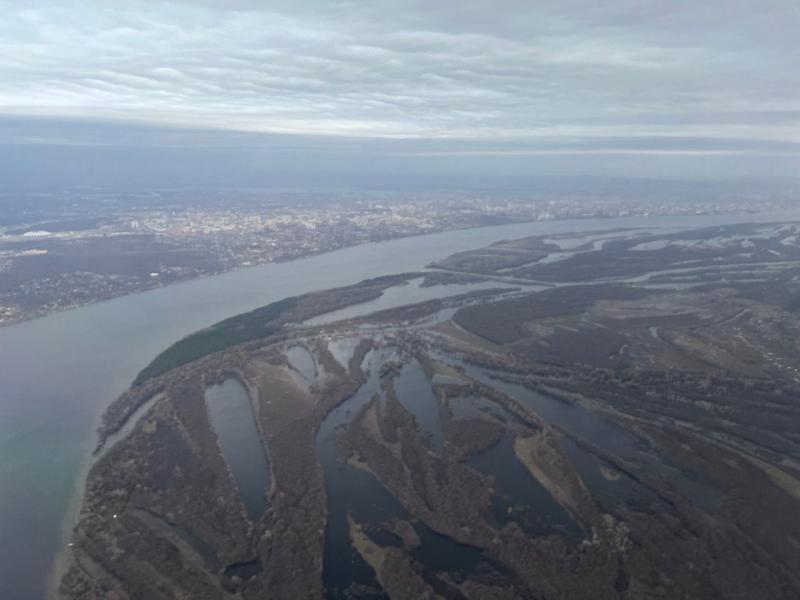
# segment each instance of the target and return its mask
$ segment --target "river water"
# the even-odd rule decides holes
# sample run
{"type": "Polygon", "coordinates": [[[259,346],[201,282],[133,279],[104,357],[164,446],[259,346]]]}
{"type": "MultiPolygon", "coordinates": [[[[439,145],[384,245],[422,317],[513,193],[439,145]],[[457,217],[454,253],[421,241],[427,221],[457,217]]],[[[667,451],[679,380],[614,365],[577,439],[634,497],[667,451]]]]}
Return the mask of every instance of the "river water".
{"type": "Polygon", "coordinates": [[[365,278],[420,269],[455,252],[473,249],[504,239],[533,235],[629,227],[651,227],[702,226],[735,222],[800,220],[800,213],[775,215],[594,219],[507,225],[426,235],[355,247],[291,262],[255,267],[169,286],[68,311],[0,329],[0,599],[37,600],[45,596],[52,561],[71,527],[95,440],[94,430],[104,409],[155,355],[179,338],[222,319],[292,295],[355,283],[365,278]]]}
{"type": "MultiPolygon", "coordinates": [[[[316,442],[317,459],[323,468],[327,501],[327,516],[322,575],[326,600],[344,600],[348,598],[347,589],[353,584],[375,589],[367,597],[373,600],[382,600],[388,598],[380,589],[373,570],[351,544],[347,520],[348,513],[360,524],[375,527],[397,519],[410,522],[422,543],[410,552],[421,568],[421,576],[435,587],[437,583],[436,572],[471,572],[481,566],[490,571],[492,566],[479,549],[461,544],[434,531],[422,522],[413,518],[404,507],[371,472],[356,467],[340,459],[336,442],[340,430],[348,426],[363,407],[375,397],[382,397],[379,374],[381,365],[394,354],[391,349],[370,350],[362,363],[362,368],[367,374],[367,381],[351,396],[329,413],[320,425],[316,442]]],[[[405,383],[397,384],[398,397],[402,399],[402,394],[430,390],[430,386],[418,364],[405,367],[399,379],[406,379],[405,383]]],[[[373,541],[387,545],[399,545],[400,539],[384,530],[377,533],[368,529],[367,534],[373,541]],[[382,534],[383,540],[375,539],[382,534]]],[[[416,407],[427,404],[426,411],[435,410],[439,403],[431,391],[426,402],[417,402],[416,407]]]]}

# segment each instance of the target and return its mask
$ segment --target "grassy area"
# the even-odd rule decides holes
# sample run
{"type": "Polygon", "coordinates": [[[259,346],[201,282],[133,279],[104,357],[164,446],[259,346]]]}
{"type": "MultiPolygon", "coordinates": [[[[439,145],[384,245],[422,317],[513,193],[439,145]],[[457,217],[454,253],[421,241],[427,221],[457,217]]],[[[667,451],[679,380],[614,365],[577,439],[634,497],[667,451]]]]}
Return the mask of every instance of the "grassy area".
{"type": "Polygon", "coordinates": [[[139,373],[132,385],[137,386],[152,378],[212,353],[217,352],[241,343],[264,337],[276,332],[281,326],[276,321],[279,316],[296,306],[299,298],[290,297],[246,313],[241,314],[222,321],[206,329],[199,331],[180,340],[161,353],[145,368],[139,373]]]}

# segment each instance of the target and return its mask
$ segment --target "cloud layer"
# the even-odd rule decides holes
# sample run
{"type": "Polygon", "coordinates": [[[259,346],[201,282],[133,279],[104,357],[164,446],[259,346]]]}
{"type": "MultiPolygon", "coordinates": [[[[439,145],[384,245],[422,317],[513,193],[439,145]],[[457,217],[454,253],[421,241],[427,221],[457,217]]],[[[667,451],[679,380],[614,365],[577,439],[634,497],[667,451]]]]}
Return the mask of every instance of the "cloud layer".
{"type": "Polygon", "coordinates": [[[258,2],[254,1],[80,2],[48,0],[29,4],[10,2],[0,19],[0,115],[99,118],[208,129],[315,135],[423,140],[413,146],[414,152],[531,153],[663,152],[797,154],[800,137],[800,57],[800,5],[794,0],[708,0],[704,1],[619,0],[605,3],[594,0],[421,2],[416,0],[258,2]]]}

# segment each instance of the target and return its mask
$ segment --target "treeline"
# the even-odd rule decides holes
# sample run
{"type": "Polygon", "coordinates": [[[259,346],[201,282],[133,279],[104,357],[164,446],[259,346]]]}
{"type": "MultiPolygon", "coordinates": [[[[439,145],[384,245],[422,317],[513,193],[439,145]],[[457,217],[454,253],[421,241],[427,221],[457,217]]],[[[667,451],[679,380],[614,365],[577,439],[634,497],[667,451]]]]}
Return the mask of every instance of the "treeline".
{"type": "Polygon", "coordinates": [[[301,322],[322,314],[379,297],[385,289],[421,277],[422,273],[403,273],[364,280],[356,284],[287,298],[254,310],[224,320],[210,327],[192,334],[175,343],[160,354],[144,369],[138,374],[132,385],[136,387],[153,378],[210,354],[224,350],[233,346],[276,334],[286,322],[301,322]]]}
{"type": "Polygon", "coordinates": [[[192,334],[175,343],[160,354],[146,367],[137,376],[133,383],[134,388],[147,380],[212,353],[217,352],[242,343],[271,335],[280,329],[281,323],[278,317],[295,307],[299,299],[298,297],[290,297],[222,321],[208,328],[192,334]]]}

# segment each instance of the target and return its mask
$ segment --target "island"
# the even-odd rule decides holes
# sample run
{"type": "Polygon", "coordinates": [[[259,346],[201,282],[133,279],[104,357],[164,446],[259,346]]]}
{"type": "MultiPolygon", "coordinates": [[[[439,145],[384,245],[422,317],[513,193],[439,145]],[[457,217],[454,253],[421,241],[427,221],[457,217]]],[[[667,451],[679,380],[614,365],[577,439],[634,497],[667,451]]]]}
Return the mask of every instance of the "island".
{"type": "Polygon", "coordinates": [[[389,275],[350,286],[289,298],[202,330],[164,350],[108,408],[57,594],[63,599],[441,598],[446,599],[792,599],[800,591],[800,224],[774,223],[669,231],[634,229],[552,235],[505,241],[443,259],[422,272],[389,275]]]}

